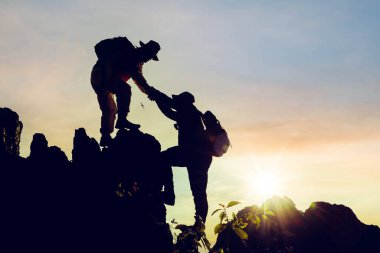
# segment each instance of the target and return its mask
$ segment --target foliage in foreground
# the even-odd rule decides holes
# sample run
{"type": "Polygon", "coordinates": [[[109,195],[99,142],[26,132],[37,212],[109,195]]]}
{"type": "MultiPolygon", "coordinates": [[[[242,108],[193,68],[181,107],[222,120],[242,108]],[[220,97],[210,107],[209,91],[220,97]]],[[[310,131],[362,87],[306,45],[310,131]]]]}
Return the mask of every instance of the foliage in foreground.
{"type": "MultiPolygon", "coordinates": [[[[268,216],[274,216],[274,213],[270,210],[265,209],[267,208],[259,208],[253,209],[249,212],[245,214],[241,217],[237,217],[237,215],[233,212],[231,213],[231,217],[229,216],[228,209],[241,203],[237,201],[232,201],[227,204],[228,205],[220,204],[221,208],[215,210],[212,215],[219,213],[219,218],[220,222],[215,226],[214,231],[215,234],[220,234],[225,231],[232,231],[241,240],[243,245],[249,250],[245,240],[248,240],[248,234],[244,230],[249,224],[253,224],[258,230],[263,221],[269,221],[268,216]]],[[[231,234],[227,232],[228,237],[224,239],[222,244],[219,244],[215,249],[215,247],[209,252],[218,253],[222,253],[229,252],[230,245],[231,241],[231,234]]]]}
{"type": "Polygon", "coordinates": [[[176,240],[174,247],[174,253],[199,253],[199,247],[202,247],[210,251],[210,243],[206,237],[205,230],[205,225],[200,217],[196,216],[195,218],[196,220],[195,224],[191,226],[181,224],[177,224],[174,219],[171,224],[176,225],[174,229],[179,229],[181,232],[177,235],[176,240]]]}
{"type": "MultiPolygon", "coordinates": [[[[233,212],[229,213],[229,208],[242,203],[236,201],[232,201],[227,204],[219,204],[221,208],[216,209],[212,214],[213,215],[219,213],[219,218],[220,222],[214,227],[214,234],[220,234],[224,231],[233,231],[236,236],[241,240],[243,245],[248,249],[249,249],[245,242],[248,238],[248,234],[244,230],[249,224],[253,224],[258,229],[263,221],[269,221],[268,216],[274,216],[273,212],[264,208],[257,208],[243,215],[243,217],[239,217],[233,212]]],[[[175,225],[175,229],[179,229],[181,232],[176,237],[176,242],[174,246],[174,253],[199,253],[199,248],[202,247],[213,253],[224,253],[229,252],[230,245],[232,238],[230,233],[227,233],[228,236],[223,240],[223,243],[211,249],[210,243],[206,237],[205,230],[205,226],[201,218],[195,216],[196,220],[194,226],[189,226],[181,224],[177,224],[174,219],[171,224],[175,225]]]]}

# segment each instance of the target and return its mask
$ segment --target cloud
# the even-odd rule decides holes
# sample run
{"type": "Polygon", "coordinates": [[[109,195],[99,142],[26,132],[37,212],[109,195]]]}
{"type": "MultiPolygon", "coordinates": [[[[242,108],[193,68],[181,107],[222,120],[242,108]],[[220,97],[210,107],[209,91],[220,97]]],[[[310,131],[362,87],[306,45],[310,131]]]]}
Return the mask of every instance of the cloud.
{"type": "Polygon", "coordinates": [[[230,129],[229,133],[235,148],[240,152],[248,151],[253,149],[259,152],[272,152],[284,147],[289,151],[303,151],[311,149],[322,149],[330,145],[336,145],[379,140],[380,138],[380,122],[375,119],[364,121],[358,121],[357,117],[352,119],[343,119],[326,117],[313,120],[306,119],[283,121],[266,121],[254,123],[248,126],[238,127],[230,129]]]}

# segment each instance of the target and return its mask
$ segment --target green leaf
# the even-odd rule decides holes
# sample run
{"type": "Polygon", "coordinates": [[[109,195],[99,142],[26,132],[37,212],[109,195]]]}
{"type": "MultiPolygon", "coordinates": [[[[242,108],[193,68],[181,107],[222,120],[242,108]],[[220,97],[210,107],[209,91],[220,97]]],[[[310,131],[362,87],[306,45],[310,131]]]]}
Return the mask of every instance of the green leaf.
{"type": "Polygon", "coordinates": [[[236,201],[232,201],[228,203],[227,208],[234,206],[238,204],[241,204],[241,202],[236,201]]]}
{"type": "Polygon", "coordinates": [[[243,229],[246,227],[247,227],[248,223],[241,223],[240,222],[239,227],[243,229]]]}
{"type": "Polygon", "coordinates": [[[214,233],[217,234],[221,232],[225,229],[226,225],[227,224],[217,224],[214,229],[214,233]]]}
{"type": "Polygon", "coordinates": [[[254,225],[255,223],[256,225],[256,229],[259,229],[260,228],[261,220],[257,215],[256,217],[254,225]]]}
{"type": "Polygon", "coordinates": [[[256,225],[256,227],[259,227],[261,222],[261,220],[258,216],[254,216],[256,217],[253,217],[250,219],[251,223],[256,225]]]}
{"type": "Polygon", "coordinates": [[[211,216],[218,212],[219,211],[223,210],[221,209],[217,209],[215,210],[214,210],[212,214],[211,215],[211,216]]]}
{"type": "Polygon", "coordinates": [[[237,220],[237,217],[235,213],[232,213],[232,216],[233,220],[237,220]]]}
{"type": "Polygon", "coordinates": [[[249,213],[245,215],[246,219],[248,219],[248,220],[254,217],[256,215],[252,213],[249,213]]]}
{"type": "Polygon", "coordinates": [[[256,224],[260,225],[261,221],[261,220],[257,215],[256,217],[256,224]]]}
{"type": "Polygon", "coordinates": [[[248,239],[248,235],[243,229],[236,227],[234,229],[235,233],[239,236],[240,239],[244,240],[248,239]]]}
{"type": "Polygon", "coordinates": [[[269,211],[269,210],[265,212],[266,215],[271,216],[275,216],[274,212],[273,211],[269,211]]]}

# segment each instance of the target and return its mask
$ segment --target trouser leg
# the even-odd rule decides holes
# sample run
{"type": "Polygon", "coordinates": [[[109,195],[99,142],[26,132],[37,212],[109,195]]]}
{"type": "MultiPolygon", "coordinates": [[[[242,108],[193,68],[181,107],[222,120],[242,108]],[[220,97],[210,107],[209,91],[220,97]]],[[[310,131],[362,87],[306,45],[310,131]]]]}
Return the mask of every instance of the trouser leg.
{"type": "Polygon", "coordinates": [[[174,146],[162,152],[162,156],[167,165],[170,166],[185,167],[187,163],[186,162],[182,151],[179,146],[174,146]]]}
{"type": "Polygon", "coordinates": [[[130,110],[131,94],[131,88],[128,84],[121,80],[120,80],[117,85],[116,89],[115,90],[117,104],[118,110],[118,116],[119,118],[127,116],[130,110]]]}
{"type": "Polygon", "coordinates": [[[196,172],[190,171],[192,170],[188,168],[188,172],[190,184],[195,206],[196,215],[200,216],[205,223],[208,211],[208,205],[206,189],[207,188],[208,176],[207,172],[205,173],[196,172]]]}
{"type": "Polygon", "coordinates": [[[208,175],[208,170],[210,166],[212,157],[197,157],[197,158],[189,160],[188,171],[190,185],[194,201],[195,207],[196,215],[200,216],[205,223],[206,221],[208,210],[208,203],[206,189],[207,191],[208,175]]]}
{"type": "Polygon", "coordinates": [[[114,124],[117,111],[117,107],[114,100],[112,92],[107,88],[105,88],[109,86],[106,84],[111,84],[113,79],[112,68],[104,66],[104,65],[97,62],[94,66],[91,73],[91,84],[93,88],[97,95],[97,99],[102,113],[101,120],[101,125],[100,132],[103,134],[109,134],[113,132],[114,128],[114,124]]]}
{"type": "Polygon", "coordinates": [[[101,119],[101,127],[100,132],[103,134],[108,134],[112,133],[114,129],[114,125],[116,117],[117,107],[114,100],[113,95],[111,92],[107,91],[102,91],[98,93],[97,92],[97,97],[102,114],[101,119]]]}
{"type": "Polygon", "coordinates": [[[164,158],[170,166],[187,167],[190,185],[194,201],[195,207],[196,215],[200,216],[205,223],[208,211],[208,205],[206,189],[207,189],[208,177],[208,170],[211,164],[212,158],[211,156],[201,156],[180,148],[181,147],[175,146],[177,147],[172,147],[162,153],[164,158]]]}

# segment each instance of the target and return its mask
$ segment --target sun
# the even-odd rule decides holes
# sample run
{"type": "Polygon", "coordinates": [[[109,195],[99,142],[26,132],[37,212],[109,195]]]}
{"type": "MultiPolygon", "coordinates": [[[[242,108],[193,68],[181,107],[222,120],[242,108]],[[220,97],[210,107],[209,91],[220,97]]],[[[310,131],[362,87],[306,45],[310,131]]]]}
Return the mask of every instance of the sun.
{"type": "Polygon", "coordinates": [[[277,194],[279,189],[279,181],[277,176],[271,171],[264,171],[262,172],[258,172],[256,176],[254,176],[254,178],[252,182],[252,186],[257,193],[259,194],[263,197],[270,197],[273,195],[277,194]]]}

